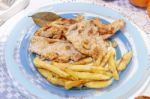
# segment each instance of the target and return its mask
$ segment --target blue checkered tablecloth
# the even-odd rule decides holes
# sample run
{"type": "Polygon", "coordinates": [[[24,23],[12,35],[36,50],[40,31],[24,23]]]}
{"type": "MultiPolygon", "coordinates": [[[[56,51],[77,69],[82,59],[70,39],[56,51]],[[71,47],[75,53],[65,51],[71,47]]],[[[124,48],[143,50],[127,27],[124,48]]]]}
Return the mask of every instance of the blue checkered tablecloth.
{"type": "MultiPolygon", "coordinates": [[[[128,0],[104,0],[104,1],[113,3],[114,4],[118,6],[126,8],[136,12],[140,12],[141,13],[146,14],[146,10],[144,9],[139,8],[134,6],[130,4],[128,0]]],[[[101,0],[96,0],[97,2],[101,0]]]]}
{"type": "MultiPolygon", "coordinates": [[[[20,91],[17,90],[12,83],[12,80],[9,76],[7,69],[5,65],[5,61],[3,57],[0,57],[0,63],[1,61],[0,66],[0,99],[24,99],[24,95],[23,97],[22,94],[21,95],[20,91]]],[[[3,55],[4,53],[4,48],[5,44],[6,43],[2,42],[0,44],[0,56],[5,56],[3,55]]]]}
{"type": "MultiPolygon", "coordinates": [[[[3,56],[4,56],[5,41],[2,42],[0,39],[0,99],[26,99],[30,97],[25,96],[29,94],[26,92],[22,92],[18,90],[19,89],[14,87],[17,85],[17,81],[15,84],[15,81],[12,80],[8,73],[8,71],[5,65],[5,61],[3,56]],[[16,84],[15,86],[13,85],[16,84]]],[[[130,4],[129,4],[128,0],[104,0],[105,2],[113,4],[121,8],[122,7],[127,8],[125,9],[130,9],[131,11],[140,13],[144,15],[146,15],[146,11],[143,9],[137,8],[133,6],[130,4]]],[[[71,2],[81,1],[83,2],[87,0],[61,0],[59,1],[65,2],[69,2],[73,1],[71,2]]],[[[88,0],[89,2],[96,3],[101,2],[101,0],[88,0]]],[[[48,1],[52,2],[54,1],[50,0],[48,1]]],[[[37,0],[35,3],[35,5],[37,1],[38,2],[37,0]]]]}

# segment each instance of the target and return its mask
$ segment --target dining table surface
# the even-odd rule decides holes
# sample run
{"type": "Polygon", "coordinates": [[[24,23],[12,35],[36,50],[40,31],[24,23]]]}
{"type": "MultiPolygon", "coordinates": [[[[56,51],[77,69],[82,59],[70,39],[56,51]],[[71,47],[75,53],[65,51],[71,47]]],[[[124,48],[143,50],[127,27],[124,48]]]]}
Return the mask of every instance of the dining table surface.
{"type": "MultiPolygon", "coordinates": [[[[19,13],[24,13],[24,12],[39,8],[40,7],[49,4],[53,4],[65,2],[81,2],[95,4],[108,7],[114,10],[119,11],[122,15],[126,17],[131,21],[137,25],[147,36],[145,38],[150,45],[150,19],[148,15],[147,14],[146,9],[136,7],[130,4],[128,0],[30,0],[30,2],[28,6],[26,8],[19,12],[15,15],[10,18],[1,26],[0,27],[0,99],[26,99],[26,97],[25,97],[17,90],[16,89],[10,80],[9,76],[8,71],[5,65],[3,56],[4,54],[4,49],[7,39],[7,37],[10,35],[7,33],[7,29],[8,27],[12,28],[15,22],[14,20],[18,20],[14,18],[21,14],[19,13]]],[[[138,94],[137,94],[134,96],[143,95],[150,96],[150,76],[145,83],[147,84],[143,84],[138,94]]]]}

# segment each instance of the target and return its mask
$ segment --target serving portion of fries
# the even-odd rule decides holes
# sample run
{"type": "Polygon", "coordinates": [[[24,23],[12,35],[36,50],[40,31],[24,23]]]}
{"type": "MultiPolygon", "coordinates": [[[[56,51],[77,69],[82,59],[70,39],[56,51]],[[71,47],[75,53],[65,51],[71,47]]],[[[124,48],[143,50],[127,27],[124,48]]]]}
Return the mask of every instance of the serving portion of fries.
{"type": "Polygon", "coordinates": [[[37,57],[33,61],[38,70],[41,74],[43,76],[51,83],[55,85],[64,86],[64,88],[68,90],[69,89],[76,87],[82,87],[84,86],[90,88],[105,88],[111,85],[113,81],[113,79],[118,80],[119,80],[119,73],[127,68],[127,66],[131,60],[133,54],[132,52],[128,52],[122,56],[118,63],[118,60],[116,60],[116,54],[114,50],[112,49],[111,49],[102,57],[98,57],[97,60],[95,60],[90,57],[88,57],[73,63],[63,63],[51,62],[47,62],[37,57]]]}

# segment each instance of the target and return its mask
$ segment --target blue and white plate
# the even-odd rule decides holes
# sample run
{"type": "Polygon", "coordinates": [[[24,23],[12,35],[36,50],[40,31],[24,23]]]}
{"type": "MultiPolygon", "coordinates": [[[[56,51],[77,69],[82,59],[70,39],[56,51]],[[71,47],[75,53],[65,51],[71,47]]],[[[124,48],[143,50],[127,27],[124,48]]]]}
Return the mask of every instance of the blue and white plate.
{"type": "MultiPolygon", "coordinates": [[[[44,99],[52,99],[73,98],[84,98],[89,99],[87,98],[98,99],[107,99],[126,98],[133,94],[141,85],[147,77],[148,67],[148,51],[145,43],[138,28],[127,19],[118,13],[108,8],[100,6],[90,4],[78,3],[62,3],[64,4],[59,4],[48,6],[43,7],[37,10],[25,15],[20,18],[18,23],[14,27],[10,34],[5,50],[5,59],[9,73],[13,80],[17,81],[23,88],[27,92],[32,96],[37,98],[44,99]],[[31,17],[27,17],[32,14],[41,11],[47,11],[54,12],[66,18],[73,18],[78,15],[82,15],[89,19],[95,17],[100,17],[103,23],[108,23],[120,18],[125,20],[126,24],[124,30],[119,31],[110,39],[117,41],[119,45],[116,49],[117,54],[117,58],[120,58],[122,54],[128,51],[132,50],[134,55],[132,60],[125,71],[121,72],[119,81],[114,81],[110,87],[103,89],[89,89],[85,88],[77,89],[66,90],[62,87],[50,84],[47,80],[42,77],[33,65],[32,61],[35,56],[28,51],[30,40],[33,34],[39,27],[33,22],[31,17]]],[[[21,91],[20,87],[17,89],[21,91]]]]}

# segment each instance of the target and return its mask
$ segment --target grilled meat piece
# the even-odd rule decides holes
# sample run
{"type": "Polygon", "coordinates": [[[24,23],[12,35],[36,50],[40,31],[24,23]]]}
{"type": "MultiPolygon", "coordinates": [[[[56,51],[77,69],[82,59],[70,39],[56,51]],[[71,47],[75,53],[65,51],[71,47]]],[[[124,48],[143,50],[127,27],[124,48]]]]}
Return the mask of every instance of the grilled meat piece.
{"type": "Polygon", "coordinates": [[[50,60],[53,60],[59,62],[67,62],[71,60],[73,61],[77,61],[82,58],[86,56],[82,54],[73,47],[72,44],[66,41],[57,39],[51,39],[43,37],[37,36],[33,36],[31,40],[29,49],[30,51],[39,55],[43,58],[50,60]]]}

